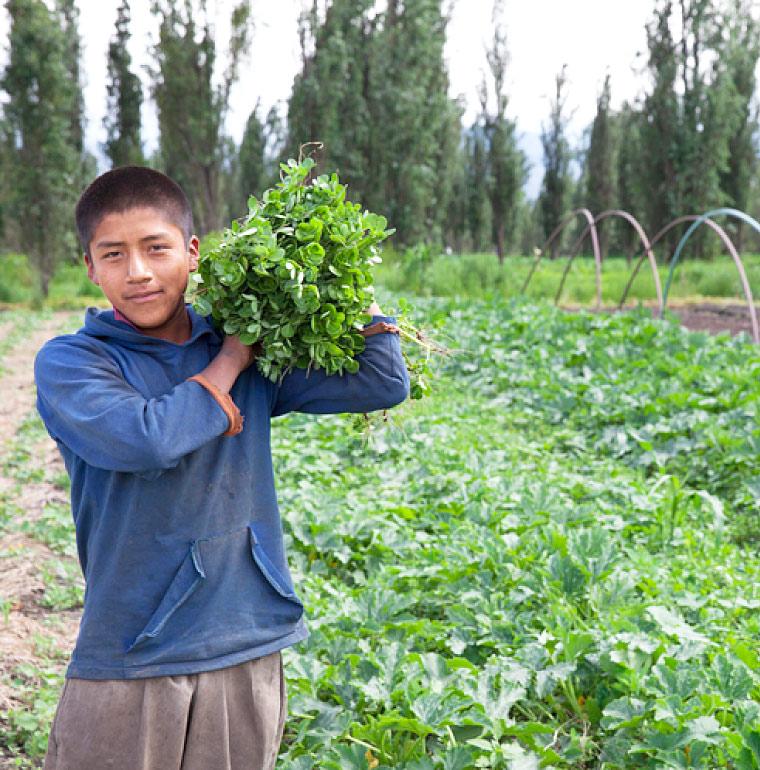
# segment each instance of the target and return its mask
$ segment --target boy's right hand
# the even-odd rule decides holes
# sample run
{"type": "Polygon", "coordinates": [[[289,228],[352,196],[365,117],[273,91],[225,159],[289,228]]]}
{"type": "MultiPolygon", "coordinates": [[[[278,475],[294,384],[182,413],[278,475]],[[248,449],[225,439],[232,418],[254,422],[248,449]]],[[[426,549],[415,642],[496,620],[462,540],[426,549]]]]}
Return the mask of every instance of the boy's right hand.
{"type": "Polygon", "coordinates": [[[259,342],[252,346],[243,344],[237,336],[227,335],[224,339],[222,346],[219,352],[209,364],[199,375],[224,394],[228,394],[241,372],[248,368],[253,362],[257,354],[261,352],[259,342]]]}
{"type": "Polygon", "coordinates": [[[262,349],[260,343],[256,343],[253,345],[246,345],[240,341],[239,337],[231,335],[226,335],[221,349],[219,355],[223,355],[228,358],[239,366],[238,374],[248,368],[253,362],[262,349]]]}

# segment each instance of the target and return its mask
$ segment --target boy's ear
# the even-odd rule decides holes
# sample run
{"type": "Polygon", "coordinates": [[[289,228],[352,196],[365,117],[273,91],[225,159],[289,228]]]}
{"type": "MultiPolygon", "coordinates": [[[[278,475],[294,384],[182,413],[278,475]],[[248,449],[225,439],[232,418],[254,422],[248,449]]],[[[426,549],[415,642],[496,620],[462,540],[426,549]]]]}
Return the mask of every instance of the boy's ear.
{"type": "Polygon", "coordinates": [[[199,261],[199,248],[200,244],[197,236],[193,235],[190,239],[188,245],[188,252],[190,259],[190,270],[193,271],[197,270],[199,261]]]}
{"type": "Polygon", "coordinates": [[[99,285],[99,281],[96,275],[93,263],[90,255],[85,252],[83,256],[87,269],[87,273],[88,277],[95,285],[99,285]]]}

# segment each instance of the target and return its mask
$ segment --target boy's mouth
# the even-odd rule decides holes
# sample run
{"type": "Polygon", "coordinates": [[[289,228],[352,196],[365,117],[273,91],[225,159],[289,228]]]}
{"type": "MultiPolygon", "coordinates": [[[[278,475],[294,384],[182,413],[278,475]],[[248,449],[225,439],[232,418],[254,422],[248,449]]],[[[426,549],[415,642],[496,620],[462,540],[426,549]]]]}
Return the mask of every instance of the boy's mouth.
{"type": "Polygon", "coordinates": [[[144,292],[126,297],[127,300],[138,303],[142,303],[147,302],[157,297],[161,292],[161,290],[158,290],[150,292],[144,292]]]}

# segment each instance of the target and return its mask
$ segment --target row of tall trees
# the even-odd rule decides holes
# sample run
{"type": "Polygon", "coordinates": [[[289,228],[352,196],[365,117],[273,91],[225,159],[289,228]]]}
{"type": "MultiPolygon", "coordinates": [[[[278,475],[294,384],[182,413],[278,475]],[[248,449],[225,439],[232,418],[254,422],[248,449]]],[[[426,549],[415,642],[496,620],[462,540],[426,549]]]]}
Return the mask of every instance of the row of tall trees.
{"type": "MultiPolygon", "coordinates": [[[[73,226],[73,210],[80,191],[97,175],[97,160],[84,148],[84,112],[80,69],[81,51],[76,0],[7,0],[6,7],[10,18],[9,61],[0,79],[0,91],[5,96],[0,123],[0,232],[4,248],[18,248],[28,254],[38,270],[45,295],[57,263],[78,253],[73,226]]],[[[108,110],[105,118],[106,140],[102,148],[112,166],[148,163],[168,173],[184,187],[192,203],[197,228],[202,234],[221,227],[232,216],[241,214],[237,168],[246,164],[224,129],[231,89],[237,78],[241,59],[249,46],[251,30],[249,0],[242,0],[232,11],[227,67],[219,83],[216,77],[217,43],[203,3],[195,5],[189,0],[155,0],[152,10],[159,23],[150,76],[150,95],[157,107],[160,135],[158,151],[146,159],[141,132],[141,112],[145,94],[130,57],[130,0],[122,0],[108,51],[108,110]]],[[[240,149],[242,154],[253,151],[249,143],[240,149]]]]}
{"type": "MultiPolygon", "coordinates": [[[[158,33],[149,70],[149,93],[145,93],[130,56],[130,0],[121,0],[108,52],[108,103],[103,150],[112,165],[149,163],[175,177],[189,193],[200,233],[214,230],[245,211],[247,197],[274,182],[280,159],[297,155],[305,142],[323,142],[318,158],[322,170],[338,169],[355,199],[389,217],[400,245],[425,241],[461,249],[531,252],[571,207],[586,206],[595,212],[618,207],[634,212],[653,233],[676,216],[724,204],[744,209],[752,206],[757,165],[756,67],[760,51],[758,23],[749,0],[656,0],[647,31],[646,91],[614,112],[609,76],[599,92],[596,116],[581,147],[572,147],[568,137],[568,75],[558,72],[542,135],[544,178],[537,202],[525,200],[528,161],[519,146],[519,128],[510,114],[507,86],[510,64],[503,0],[494,0],[493,38],[488,46],[476,117],[462,126],[463,105],[450,97],[444,49],[448,19],[443,0],[389,0],[381,7],[373,0],[314,0],[300,17],[301,65],[283,115],[274,108],[265,116],[258,105],[247,121],[242,142],[237,146],[225,131],[230,95],[251,40],[250,0],[242,0],[233,8],[228,41],[217,41],[203,0],[153,0],[158,33]],[[154,100],[161,134],[157,151],[147,158],[141,134],[141,111],[146,98],[154,100]],[[218,72],[222,47],[226,53],[226,70],[218,72]]],[[[0,236],[4,245],[25,250],[39,267],[45,292],[56,261],[77,252],[70,217],[78,193],[96,173],[96,161],[85,147],[78,14],[75,0],[5,0],[10,20],[9,61],[0,78],[0,236]]],[[[606,226],[602,231],[604,249],[632,249],[630,230],[606,226]]]]}
{"type": "MultiPolygon", "coordinates": [[[[760,53],[760,28],[750,0],[732,0],[728,5],[711,0],[659,0],[647,28],[648,59],[646,64],[649,86],[643,97],[614,112],[610,109],[611,85],[608,77],[600,94],[583,165],[584,174],[576,200],[595,212],[618,207],[635,213],[652,236],[677,217],[723,206],[746,210],[754,207],[758,194],[757,182],[758,156],[757,137],[758,117],[755,74],[760,53]]],[[[632,249],[632,231],[620,227],[603,230],[604,243],[611,239],[616,249],[632,249]]],[[[741,223],[734,225],[741,246],[743,231],[741,223]]],[[[672,248],[680,232],[672,231],[669,241],[672,248]]],[[[703,250],[706,244],[704,236],[698,245],[703,250]]]]}

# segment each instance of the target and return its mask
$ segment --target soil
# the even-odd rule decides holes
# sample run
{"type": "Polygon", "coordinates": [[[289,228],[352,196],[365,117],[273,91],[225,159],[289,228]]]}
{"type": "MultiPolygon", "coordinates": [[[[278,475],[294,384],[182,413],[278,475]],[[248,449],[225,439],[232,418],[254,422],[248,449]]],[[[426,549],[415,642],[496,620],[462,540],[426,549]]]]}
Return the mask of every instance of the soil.
{"type": "MultiPolygon", "coordinates": [[[[752,340],[752,328],[749,310],[747,305],[729,301],[724,302],[716,301],[680,302],[674,301],[669,303],[668,310],[679,318],[683,326],[694,331],[705,331],[713,334],[728,333],[734,336],[744,331],[752,340]]],[[[601,312],[620,312],[617,307],[602,307],[601,312]]],[[[655,306],[648,302],[643,304],[655,313],[655,306]]],[[[576,310],[578,306],[565,305],[563,309],[576,310]]],[[[757,316],[760,320],[760,306],[756,306],[757,316]]],[[[634,306],[627,306],[624,311],[634,306]]]]}
{"type": "MultiPolygon", "coordinates": [[[[12,675],[22,663],[40,663],[36,646],[41,638],[62,657],[73,647],[78,626],[80,610],[54,611],[39,605],[44,592],[41,569],[49,560],[66,558],[22,532],[12,520],[0,536],[0,601],[6,600],[5,617],[0,616],[0,721],[4,711],[21,705],[12,685],[12,675]]],[[[29,334],[3,357],[0,378],[0,434],[8,442],[12,440],[22,422],[33,411],[35,400],[33,369],[34,356],[45,341],[58,333],[69,322],[70,314],[58,313],[29,334]]],[[[33,521],[41,515],[45,505],[51,502],[68,504],[68,494],[49,481],[34,481],[21,486],[2,469],[8,455],[9,445],[0,445],[0,493],[6,506],[22,512],[24,521],[33,521]]],[[[54,443],[46,437],[33,446],[36,467],[44,467],[46,480],[66,471],[54,443]]],[[[10,330],[0,326],[0,339],[10,330]]],[[[3,752],[0,748],[0,767],[3,767],[3,752]]]]}

